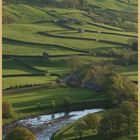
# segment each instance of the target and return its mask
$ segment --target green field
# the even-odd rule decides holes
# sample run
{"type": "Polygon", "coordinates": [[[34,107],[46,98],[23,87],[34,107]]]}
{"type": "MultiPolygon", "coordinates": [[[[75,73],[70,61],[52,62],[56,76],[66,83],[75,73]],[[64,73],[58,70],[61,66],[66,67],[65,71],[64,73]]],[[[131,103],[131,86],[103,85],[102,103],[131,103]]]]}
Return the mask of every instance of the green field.
{"type": "MultiPolygon", "coordinates": [[[[95,0],[88,0],[89,2],[90,3],[103,9],[109,9],[119,11],[125,11],[129,12],[127,11],[133,10],[133,12],[136,12],[137,10],[137,6],[131,6],[131,10],[130,8],[128,4],[123,3],[123,5],[120,1],[114,0],[115,1],[105,0],[99,0],[101,1],[95,0]]],[[[137,0],[133,0],[135,1],[131,3],[133,3],[138,4],[137,0]]],[[[124,1],[127,2],[126,0],[124,1]]]]}
{"type": "Polygon", "coordinates": [[[50,37],[38,34],[37,32],[44,31],[46,31],[46,27],[45,26],[38,25],[33,25],[33,29],[32,26],[32,24],[23,24],[25,25],[19,24],[14,24],[10,25],[5,25],[4,27],[3,36],[7,38],[14,39],[18,41],[30,42],[32,43],[51,44],[65,46],[66,48],[70,48],[82,50],[98,49],[99,47],[102,48],[106,49],[110,47],[111,48],[116,47],[121,47],[123,46],[118,46],[114,44],[100,43],[100,42],[84,40],[79,40],[67,39],[52,37],[50,37]],[[20,29],[22,28],[23,30],[20,29]],[[41,28],[39,27],[41,26],[41,28]],[[70,42],[72,43],[69,43],[70,42]]]}
{"type": "MultiPolygon", "coordinates": [[[[15,4],[4,5],[4,17],[10,16],[14,21],[10,24],[3,24],[3,38],[4,36],[3,45],[3,54],[12,55],[25,55],[28,57],[20,58],[25,65],[21,64],[15,60],[11,59],[8,60],[6,59],[3,60],[3,75],[18,74],[26,74],[39,73],[42,71],[62,75],[69,72],[70,68],[68,66],[68,58],[70,57],[56,58],[54,57],[47,61],[38,58],[30,59],[29,60],[28,56],[34,56],[38,55],[40,56],[44,53],[42,52],[46,52],[50,55],[61,55],[65,54],[67,55],[83,53],[83,51],[88,52],[92,50],[94,53],[103,52],[108,52],[111,48],[115,48],[119,51],[127,46],[115,44],[118,43],[127,44],[128,40],[132,38],[137,38],[137,32],[126,32],[123,28],[117,27],[110,25],[93,21],[91,17],[86,16],[87,12],[81,10],[73,9],[56,8],[44,7],[38,7],[36,1],[33,3],[36,5],[29,5],[31,4],[28,0],[29,6],[24,3],[25,1],[20,1],[22,4],[18,4],[18,8],[15,4]],[[98,31],[98,33],[89,32],[79,33],[75,30],[70,30],[69,28],[59,24],[55,23],[55,21],[70,18],[77,18],[84,23],[80,24],[67,24],[67,25],[76,29],[82,28],[91,31],[98,31]],[[57,35],[63,38],[56,37],[51,37],[39,34],[38,32],[48,32],[52,35],[57,35]],[[80,37],[81,39],[76,39],[64,38],[62,36],[73,37],[80,37]],[[100,42],[100,40],[110,41],[113,43],[108,43],[100,42]],[[96,41],[92,40],[83,40],[82,38],[92,39],[96,39],[96,41]],[[101,33],[105,31],[107,34],[101,33]],[[113,32],[113,35],[109,34],[113,32]]],[[[13,77],[3,78],[3,87],[4,89],[11,86],[30,84],[42,84],[54,79],[55,80],[57,78],[47,77],[27,77],[21,77],[15,78],[13,77]],[[36,79],[39,78],[39,80],[36,79]]],[[[119,72],[124,75],[128,77],[131,81],[137,81],[137,65],[131,65],[122,68],[119,72]]],[[[104,62],[108,61],[110,62],[116,58],[112,58],[97,56],[82,56],[80,58],[83,64],[87,64],[96,62],[104,62]]],[[[109,9],[110,5],[112,5],[113,10],[121,11],[123,7],[126,12],[127,10],[127,4],[125,3],[114,1],[109,4],[109,0],[105,0],[103,4],[105,9],[109,9]]],[[[88,1],[96,6],[102,7],[102,1],[93,1],[88,1]]],[[[136,0],[135,2],[132,4],[136,4],[136,0]]]]}
{"type": "Polygon", "coordinates": [[[73,37],[80,37],[81,39],[83,38],[87,38],[88,40],[88,38],[92,39],[95,38],[95,39],[100,41],[101,40],[109,41],[111,40],[112,42],[121,43],[127,44],[129,38],[130,40],[131,38],[132,37],[128,37],[116,35],[111,35],[107,34],[105,35],[101,33],[86,33],[88,32],[82,33],[83,34],[76,32],[78,31],[61,31],[63,32],[49,33],[53,35],[58,35],[64,37],[62,36],[73,37]]]}
{"type": "Polygon", "coordinates": [[[25,63],[22,63],[24,62],[17,60],[19,59],[3,59],[3,75],[7,75],[18,74],[27,74],[36,73],[40,73],[40,71],[36,69],[34,69],[25,63]]]}
{"type": "Polygon", "coordinates": [[[3,78],[2,83],[3,81],[3,89],[5,89],[11,87],[19,86],[24,85],[22,86],[27,85],[42,84],[50,83],[54,83],[56,81],[57,77],[53,76],[25,76],[21,77],[9,77],[3,78]]]}
{"type": "MultiPolygon", "coordinates": [[[[55,112],[69,111],[69,109],[64,106],[64,97],[70,97],[70,110],[78,110],[97,107],[106,108],[110,102],[110,98],[106,96],[105,91],[98,92],[96,85],[98,81],[96,77],[93,83],[94,89],[83,88],[85,77],[89,76],[91,67],[91,73],[97,70],[102,66],[106,68],[109,66],[110,70],[119,73],[131,81],[137,83],[138,79],[138,66],[137,61],[134,55],[137,55],[137,49],[132,46],[131,41],[135,41],[138,37],[137,28],[137,19],[138,1],[136,0],[124,0],[87,0],[87,3],[82,6],[82,0],[78,1],[68,1],[56,0],[55,2],[47,4],[47,1],[39,0],[10,0],[12,1],[4,0],[3,5],[3,49],[2,47],[3,58],[2,62],[3,66],[2,78],[3,88],[3,101],[12,103],[14,111],[14,118],[3,119],[3,125],[22,118],[35,115],[50,113],[54,112],[52,103],[55,101],[55,112]],[[64,82],[67,76],[76,76],[80,79],[81,85],[71,86],[67,84],[70,81],[64,82]],[[75,64],[79,58],[80,64],[75,72],[72,69],[71,59],[74,58],[74,55],[80,55],[74,61],[75,64]],[[121,61],[119,57],[122,57],[122,62],[125,60],[131,61],[130,63],[126,61],[126,64],[119,63],[117,60],[121,61]],[[48,54],[49,58],[43,58],[44,51],[48,54]],[[63,81],[63,83],[58,83],[58,80],[63,81]],[[131,53],[127,55],[127,49],[131,53]],[[127,48],[133,47],[131,50],[127,48]],[[69,4],[64,3],[67,1],[69,4]]],[[[96,134],[91,130],[85,130],[82,138],[79,138],[74,129],[75,124],[83,119],[82,118],[62,128],[54,134],[53,140],[109,140],[101,135],[96,134]]],[[[137,136],[130,137],[126,135],[125,137],[121,137],[113,140],[136,140],[137,136]]],[[[103,112],[97,113],[100,119],[102,116],[103,112]]],[[[99,70],[97,77],[102,76],[99,70]]],[[[86,82],[91,82],[87,80],[86,82]]]]}
{"type": "MultiPolygon", "coordinates": [[[[67,96],[68,97],[70,97],[71,101],[72,104],[77,103],[79,103],[85,101],[85,102],[90,100],[97,101],[104,100],[105,98],[106,97],[102,94],[99,94],[91,90],[79,88],[77,88],[67,87],[63,88],[59,87],[61,88],[46,89],[42,89],[31,92],[20,93],[12,94],[6,94],[3,96],[3,100],[6,101],[8,101],[12,103],[15,111],[16,111],[15,118],[13,119],[17,119],[17,118],[31,115],[35,114],[44,113],[53,108],[51,106],[52,100],[55,100],[56,104],[56,108],[58,105],[59,107],[61,106],[63,102],[63,98],[67,96]],[[38,103],[40,103],[43,108],[42,109],[38,109],[37,106],[38,103]]],[[[12,120],[10,119],[5,119],[4,122],[8,122],[12,120]]]]}
{"type": "Polygon", "coordinates": [[[138,81],[138,66],[136,65],[132,65],[125,67],[121,69],[121,74],[122,74],[127,77],[131,80],[138,81]]]}

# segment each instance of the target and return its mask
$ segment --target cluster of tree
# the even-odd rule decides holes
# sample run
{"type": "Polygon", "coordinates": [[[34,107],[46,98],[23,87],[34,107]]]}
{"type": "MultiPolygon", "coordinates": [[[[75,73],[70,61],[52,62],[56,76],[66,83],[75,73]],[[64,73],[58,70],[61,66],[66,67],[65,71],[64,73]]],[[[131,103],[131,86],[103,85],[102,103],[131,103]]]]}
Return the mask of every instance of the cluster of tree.
{"type": "Polygon", "coordinates": [[[113,23],[113,25],[120,27],[126,30],[126,31],[133,32],[137,32],[138,30],[138,23],[137,25],[136,20],[132,21],[128,21],[129,18],[127,16],[127,19],[123,17],[120,18],[119,16],[113,23]]]}
{"type": "Polygon", "coordinates": [[[12,118],[14,115],[14,111],[11,103],[7,102],[3,102],[2,105],[2,118],[12,118]]]}
{"type": "Polygon", "coordinates": [[[5,89],[7,90],[20,88],[24,88],[29,87],[38,86],[40,84],[28,84],[24,85],[19,85],[11,86],[5,89]]]}
{"type": "Polygon", "coordinates": [[[137,129],[138,125],[137,118],[137,110],[133,102],[128,101],[124,101],[115,109],[110,110],[105,112],[104,116],[103,117],[100,122],[99,130],[98,132],[106,137],[113,138],[122,136],[126,136],[131,135],[129,136],[136,135],[137,133],[137,129]]]}
{"type": "MultiPolygon", "coordinates": [[[[85,85],[90,84],[93,88],[96,91],[100,92],[104,91],[104,84],[105,76],[112,71],[116,70],[119,68],[115,68],[117,67],[111,63],[102,63],[100,64],[94,64],[87,68],[82,79],[82,84],[85,85]]],[[[85,86],[83,87],[87,87],[89,86],[85,86]]]]}
{"type": "Polygon", "coordinates": [[[131,11],[127,13],[128,12],[119,12],[121,13],[117,12],[116,12],[112,10],[106,9],[107,10],[102,9],[98,10],[100,8],[93,5],[88,5],[87,9],[88,15],[86,16],[88,16],[94,20],[94,21],[107,24],[114,26],[116,26],[122,28],[123,28],[128,31],[136,31],[136,33],[138,28],[137,21],[138,19],[137,14],[136,14],[131,11]]]}
{"type": "Polygon", "coordinates": [[[104,82],[104,91],[106,91],[106,94],[108,98],[109,96],[112,103],[116,108],[106,112],[102,120],[101,121],[99,130],[100,132],[101,133],[108,137],[116,137],[121,136],[132,135],[137,134],[137,107],[138,103],[137,98],[137,89],[135,85],[131,82],[124,78],[120,75],[116,73],[112,72],[112,73],[106,75],[104,82]]]}
{"type": "Polygon", "coordinates": [[[34,134],[27,129],[25,128],[19,127],[15,127],[17,128],[12,129],[8,134],[5,139],[6,140],[36,140],[36,138],[34,134]]]}
{"type": "Polygon", "coordinates": [[[137,51],[138,49],[138,40],[136,39],[128,39],[128,48],[129,46],[132,50],[137,51]]]}
{"type": "Polygon", "coordinates": [[[72,73],[74,73],[78,70],[79,70],[80,67],[82,63],[80,57],[77,55],[73,55],[75,56],[71,56],[68,60],[68,64],[70,68],[72,73]]]}
{"type": "Polygon", "coordinates": [[[117,105],[123,102],[124,101],[131,101],[137,103],[137,89],[135,84],[131,82],[130,81],[119,74],[114,72],[112,72],[110,73],[105,75],[104,82],[103,81],[104,91],[106,91],[107,98],[108,97],[110,97],[110,99],[113,105],[117,105]]]}
{"type": "Polygon", "coordinates": [[[121,56],[122,50],[114,48],[112,48],[108,50],[102,50],[98,51],[99,52],[95,54],[98,55],[108,57],[116,57],[117,58],[121,56]]]}
{"type": "Polygon", "coordinates": [[[116,60],[114,62],[115,64],[126,65],[137,64],[138,62],[138,58],[137,53],[135,53],[132,49],[133,46],[130,47],[129,45],[129,48],[123,50],[120,57],[116,60]]]}
{"type": "Polygon", "coordinates": [[[138,24],[136,23],[125,21],[124,21],[122,25],[122,28],[126,29],[127,31],[134,32],[138,32],[138,24]]]}
{"type": "Polygon", "coordinates": [[[85,131],[89,129],[93,131],[93,134],[97,134],[97,133],[106,137],[108,138],[106,139],[111,139],[122,136],[135,135],[137,134],[137,129],[138,125],[137,118],[138,110],[137,112],[138,107],[137,94],[137,89],[134,84],[133,84],[126,79],[125,79],[120,75],[116,73],[112,72],[104,75],[104,79],[102,79],[102,83],[104,87],[103,91],[104,91],[107,97],[109,97],[111,102],[114,107],[115,108],[107,110],[104,112],[102,117],[98,117],[97,114],[91,114],[86,117],[81,121],[83,122],[79,121],[75,126],[75,131],[81,138],[82,136],[84,131],[85,131]]]}

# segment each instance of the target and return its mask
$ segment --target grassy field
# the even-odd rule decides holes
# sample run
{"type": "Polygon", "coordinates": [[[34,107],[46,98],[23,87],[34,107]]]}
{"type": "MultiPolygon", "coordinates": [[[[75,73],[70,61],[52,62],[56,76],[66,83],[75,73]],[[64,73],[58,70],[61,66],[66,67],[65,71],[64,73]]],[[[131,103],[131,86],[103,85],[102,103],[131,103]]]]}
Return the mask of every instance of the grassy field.
{"type": "Polygon", "coordinates": [[[27,45],[25,42],[25,44],[23,43],[18,43],[14,42],[16,43],[12,42],[12,44],[10,41],[6,41],[6,43],[3,43],[3,53],[5,54],[24,55],[32,56],[35,55],[41,55],[44,53],[42,52],[47,52],[48,54],[55,55],[70,54],[75,54],[79,53],[68,49],[52,46],[54,45],[50,46],[43,44],[45,45],[36,45],[32,44],[32,43],[27,45]]]}
{"type": "MultiPolygon", "coordinates": [[[[87,7],[77,9],[71,8],[57,8],[49,5],[43,4],[43,0],[19,0],[17,1],[10,1],[8,5],[4,0],[3,7],[3,55],[16,55],[9,58],[4,57],[2,62],[3,64],[3,75],[15,75],[22,74],[22,76],[16,77],[3,77],[2,81],[3,83],[3,89],[12,88],[16,91],[15,87],[39,84],[44,84],[55,83],[55,87],[39,87],[38,89],[30,90],[22,90],[21,92],[9,93],[3,92],[3,101],[11,102],[15,111],[13,119],[3,119],[3,124],[9,123],[12,121],[29,116],[52,112],[52,101],[55,101],[56,105],[56,112],[67,110],[67,109],[63,104],[64,97],[70,97],[72,110],[91,107],[96,108],[99,104],[103,109],[109,104],[109,100],[104,93],[98,93],[93,90],[75,87],[61,86],[56,85],[56,81],[58,80],[58,76],[50,76],[52,73],[61,76],[67,75],[71,73],[71,68],[69,64],[70,55],[79,54],[85,54],[88,56],[79,56],[81,63],[87,67],[91,64],[92,65],[105,62],[111,63],[118,58],[115,56],[110,57],[109,53],[113,47],[118,52],[124,51],[128,46],[128,39],[137,39],[138,35],[135,27],[137,24],[137,10],[138,4],[137,0],[133,0],[129,5],[128,0],[87,0],[90,5],[87,9],[87,7]],[[45,51],[51,56],[48,60],[44,60],[40,57],[45,51]],[[38,76],[24,75],[27,74],[41,74],[46,74],[43,76],[38,76]],[[78,32],[79,29],[85,29],[83,33],[78,32]],[[67,55],[65,56],[57,57],[52,55],[67,55]],[[69,22],[76,19],[78,23],[69,22]],[[128,29],[123,26],[129,26],[128,29]]],[[[83,118],[64,127],[54,135],[54,140],[71,140],[69,139],[78,140],[108,140],[102,136],[96,135],[90,130],[84,131],[84,137],[79,139],[78,135],[74,131],[74,126],[77,122],[82,120],[83,118]]],[[[138,71],[137,64],[132,64],[134,65],[120,66],[114,70],[125,76],[132,81],[138,81],[138,71]]],[[[136,140],[138,137],[129,137],[125,136],[114,140],[136,140]]],[[[98,113],[101,118],[102,113],[98,113]]],[[[136,51],[132,52],[136,54],[136,51]]]]}
{"type": "MultiPolygon", "coordinates": [[[[130,8],[128,4],[123,3],[123,5],[120,1],[114,0],[115,1],[105,0],[99,0],[101,1],[97,0],[88,0],[89,2],[90,3],[94,5],[95,6],[97,6],[101,8],[102,9],[109,9],[118,11],[129,12],[130,10],[134,11],[132,12],[136,12],[137,10],[137,6],[131,6],[131,9],[130,8]]],[[[137,1],[138,0],[133,0],[135,1],[131,3],[139,4],[137,2],[137,1]]],[[[124,1],[127,2],[126,0],[124,1]]]]}
{"type": "MultiPolygon", "coordinates": [[[[3,59],[3,75],[22,74],[30,74],[37,73],[35,74],[42,73],[41,71],[48,73],[47,75],[51,74],[52,73],[62,75],[70,72],[70,67],[68,63],[68,59],[69,61],[70,57],[65,57],[55,58],[55,57],[48,60],[49,61],[44,61],[43,59],[39,58],[19,57],[21,58],[18,58],[19,61],[16,61],[12,59],[3,59]],[[21,61],[25,64],[24,65],[19,62],[20,60],[21,61]]],[[[9,77],[3,78],[3,89],[14,86],[14,87],[16,86],[30,84],[42,84],[50,82],[56,81],[57,77],[53,76],[23,76],[21,77],[9,77]]],[[[82,56],[80,57],[82,64],[87,64],[95,62],[98,63],[96,62],[110,61],[110,62],[114,59],[110,58],[110,59],[102,57],[94,57],[86,56],[82,56]]]]}
{"type": "MultiPolygon", "coordinates": [[[[70,58],[71,57],[65,57],[55,58],[55,57],[48,60],[49,61],[44,61],[43,59],[35,58],[23,57],[17,58],[20,60],[25,64],[23,65],[18,61],[11,59],[4,59],[3,62],[3,75],[18,74],[28,74],[37,73],[35,74],[41,73],[41,71],[48,73],[48,75],[52,73],[56,74],[63,75],[70,72],[70,67],[68,63],[70,58]]],[[[42,84],[50,82],[56,81],[57,77],[49,76],[43,77],[45,76],[26,76],[22,77],[15,77],[17,78],[11,77],[3,78],[3,89],[13,86],[16,86],[30,84],[42,84]]],[[[138,70],[137,65],[129,65],[131,66],[122,67],[117,70],[121,73],[121,74],[125,76],[129,79],[133,81],[137,81],[138,80],[137,75],[138,75],[137,68],[138,70]]],[[[112,58],[99,57],[89,56],[81,56],[80,59],[81,59],[81,63],[84,64],[97,63],[109,61],[111,62],[114,59],[112,58]]]]}
{"type": "Polygon", "coordinates": [[[40,71],[31,67],[28,65],[25,64],[27,63],[23,63],[17,59],[11,59],[13,58],[9,59],[3,59],[3,75],[7,75],[18,74],[27,74],[36,73],[40,73],[40,71]]]}
{"type": "Polygon", "coordinates": [[[55,76],[23,76],[21,77],[7,77],[2,79],[3,86],[3,90],[4,89],[11,87],[19,86],[24,85],[22,86],[27,85],[42,84],[50,83],[54,83],[56,81],[57,77],[55,76]]]}
{"type": "MultiPolygon", "coordinates": [[[[55,100],[56,104],[56,107],[62,105],[63,101],[63,98],[66,96],[70,97],[71,101],[71,103],[77,103],[90,100],[96,101],[105,99],[105,97],[103,94],[99,94],[91,90],[78,88],[65,87],[65,88],[44,89],[37,90],[32,92],[19,93],[15,94],[4,94],[3,96],[3,100],[11,102],[13,104],[14,110],[19,114],[15,114],[15,118],[12,119],[16,119],[20,117],[27,116],[33,114],[45,113],[48,110],[52,109],[51,104],[52,100],[55,100]],[[38,102],[39,104],[40,102],[41,106],[46,106],[46,107],[42,109],[38,109],[37,106],[38,102]]],[[[10,119],[6,120],[5,118],[4,122],[8,122],[12,120],[11,119],[10,119]]]]}
{"type": "MultiPolygon", "coordinates": [[[[70,70],[69,61],[69,59],[72,57],[68,56],[70,57],[64,57],[56,58],[58,57],[51,58],[47,61],[44,61],[41,59],[28,58],[27,56],[27,58],[23,58],[21,57],[20,59],[25,62],[31,66],[40,70],[48,71],[50,73],[55,73],[62,74],[68,72],[70,70]]],[[[81,63],[84,64],[88,64],[93,62],[97,62],[110,61],[114,60],[111,58],[97,57],[91,56],[93,57],[89,56],[80,56],[81,63]]]]}
{"type": "Polygon", "coordinates": [[[76,31],[61,31],[63,32],[49,33],[53,35],[58,35],[64,37],[62,36],[72,37],[76,37],[85,38],[89,39],[88,38],[92,39],[94,38],[98,40],[113,41],[111,42],[122,43],[127,44],[129,39],[133,39],[132,37],[128,37],[116,35],[107,34],[105,35],[101,33],[89,33],[87,32],[83,33],[79,33],[76,31]]]}
{"type": "Polygon", "coordinates": [[[129,77],[127,78],[133,81],[138,81],[138,66],[136,65],[132,65],[124,67],[121,69],[121,74],[127,77],[129,77]]]}
{"type": "Polygon", "coordinates": [[[37,32],[44,31],[46,31],[46,27],[44,26],[38,25],[33,25],[33,29],[32,26],[32,24],[28,25],[30,24],[13,24],[9,25],[5,25],[4,28],[3,35],[4,37],[26,42],[37,43],[46,44],[44,43],[51,44],[60,45],[64,46],[68,48],[72,48],[82,50],[98,49],[99,47],[102,48],[106,49],[116,47],[123,47],[121,46],[120,46],[112,44],[104,43],[93,41],[84,40],[80,40],[66,39],[54,37],[50,37],[38,34],[37,32]],[[23,30],[20,29],[22,28],[23,30]],[[39,27],[41,26],[41,28],[39,27]],[[72,43],[69,43],[70,42],[72,43]]]}

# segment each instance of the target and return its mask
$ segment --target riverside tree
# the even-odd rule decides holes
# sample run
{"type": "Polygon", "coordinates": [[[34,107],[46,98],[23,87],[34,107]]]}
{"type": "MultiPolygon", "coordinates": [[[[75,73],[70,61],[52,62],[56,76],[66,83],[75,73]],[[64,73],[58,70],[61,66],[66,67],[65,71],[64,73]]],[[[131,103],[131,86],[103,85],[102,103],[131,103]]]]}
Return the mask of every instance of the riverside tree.
{"type": "Polygon", "coordinates": [[[14,115],[14,111],[11,103],[7,102],[3,102],[2,105],[2,117],[5,118],[12,118],[14,115]]]}
{"type": "Polygon", "coordinates": [[[104,91],[106,91],[108,98],[109,96],[113,104],[119,104],[124,101],[132,101],[137,103],[137,95],[136,93],[137,89],[135,85],[131,82],[124,78],[119,74],[114,72],[111,73],[106,75],[104,82],[104,91]]]}
{"type": "Polygon", "coordinates": [[[93,130],[93,133],[96,133],[98,128],[99,123],[99,119],[96,114],[89,114],[84,120],[86,124],[89,129],[93,130]]]}
{"type": "Polygon", "coordinates": [[[76,132],[79,136],[79,138],[82,138],[84,130],[86,130],[87,126],[85,122],[83,121],[79,122],[78,121],[74,128],[75,134],[76,132]]]}
{"type": "Polygon", "coordinates": [[[7,135],[5,140],[36,140],[36,139],[35,135],[28,130],[29,129],[18,127],[15,128],[7,135]]]}
{"type": "Polygon", "coordinates": [[[138,134],[137,133],[137,124],[138,126],[137,119],[137,113],[135,105],[132,102],[128,101],[124,101],[119,105],[117,109],[110,110],[105,113],[102,120],[101,120],[99,129],[99,133],[100,133],[105,136],[111,138],[111,137],[113,138],[121,136],[134,135],[138,134]]]}
{"type": "Polygon", "coordinates": [[[76,56],[71,56],[68,61],[69,67],[70,65],[71,71],[72,73],[76,72],[81,65],[81,61],[79,57],[80,56],[74,55],[76,56]]]}
{"type": "Polygon", "coordinates": [[[138,125],[137,118],[138,117],[137,114],[138,114],[137,109],[137,104],[136,106],[133,102],[127,101],[125,101],[121,103],[119,107],[120,107],[120,111],[122,115],[126,118],[126,131],[128,135],[135,135],[137,132],[137,123],[138,125]]]}

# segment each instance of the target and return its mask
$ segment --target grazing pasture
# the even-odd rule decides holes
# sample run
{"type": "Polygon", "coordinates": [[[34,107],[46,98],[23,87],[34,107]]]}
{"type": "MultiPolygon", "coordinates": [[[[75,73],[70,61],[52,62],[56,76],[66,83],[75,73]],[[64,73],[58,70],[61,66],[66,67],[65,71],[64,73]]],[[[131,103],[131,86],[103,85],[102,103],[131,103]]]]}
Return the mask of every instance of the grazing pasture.
{"type": "MultiPolygon", "coordinates": [[[[3,5],[3,58],[2,62],[3,66],[3,101],[12,103],[14,111],[14,117],[9,119],[5,118],[2,120],[4,125],[13,121],[16,120],[35,115],[59,112],[66,112],[72,110],[80,110],[90,108],[105,108],[105,110],[117,108],[118,99],[121,99],[120,104],[127,99],[127,93],[124,93],[130,91],[129,96],[136,98],[136,95],[133,95],[133,89],[128,91],[129,85],[134,85],[129,80],[136,83],[137,87],[138,77],[137,52],[137,40],[138,36],[137,31],[137,14],[138,4],[137,0],[87,0],[87,2],[82,0],[78,1],[60,0],[47,1],[41,0],[4,0],[3,5]],[[128,81],[120,84],[123,80],[123,75],[128,81]],[[113,78],[107,83],[103,82],[109,80],[106,78],[113,78]],[[102,84],[109,85],[107,88],[102,84]],[[80,4],[78,8],[76,4],[80,4]]],[[[92,130],[86,129],[83,132],[83,137],[80,138],[75,131],[75,125],[79,122],[83,121],[84,117],[68,125],[53,134],[52,140],[94,140],[106,140],[102,134],[99,135],[92,130]]],[[[112,140],[137,140],[137,135],[129,136],[126,135],[123,137],[116,138],[112,140]]],[[[104,116],[104,111],[95,114],[100,118],[104,116]]],[[[124,123],[124,128],[126,128],[126,123],[124,123]]]]}
{"type": "Polygon", "coordinates": [[[102,9],[106,9],[104,10],[109,9],[117,11],[128,12],[131,10],[133,10],[133,12],[136,12],[137,10],[137,6],[138,2],[135,0],[133,1],[135,2],[131,2],[137,5],[133,6],[132,4],[131,9],[130,8],[127,2],[129,1],[125,0],[123,1],[127,3],[123,3],[123,5],[121,1],[113,0],[115,1],[105,0],[106,1],[100,0],[101,1],[97,0],[89,0],[87,1],[95,6],[97,6],[101,8],[102,9]]]}
{"type": "Polygon", "coordinates": [[[32,25],[28,25],[16,24],[12,25],[14,24],[10,25],[7,25],[4,27],[5,29],[3,33],[3,36],[7,38],[13,39],[19,41],[34,43],[49,44],[65,46],[67,48],[69,48],[88,51],[91,49],[95,49],[100,47],[105,48],[111,47],[109,48],[117,47],[121,47],[114,44],[111,44],[99,42],[94,41],[82,40],[77,40],[61,38],[54,37],[50,37],[39,34],[37,33],[41,31],[46,31],[46,28],[42,26],[42,27],[35,25],[33,25],[34,27],[32,28],[32,25]],[[21,28],[23,28],[22,32],[21,29],[21,28]],[[8,32],[9,31],[11,32],[8,32]],[[69,43],[70,42],[72,43],[69,43]]]}
{"type": "Polygon", "coordinates": [[[27,74],[36,73],[40,73],[40,71],[31,67],[25,63],[22,63],[24,62],[17,60],[19,59],[14,59],[10,58],[12,59],[3,59],[3,75],[7,75],[18,74],[27,74]]]}
{"type": "Polygon", "coordinates": [[[55,76],[21,76],[17,77],[9,77],[3,78],[2,83],[3,81],[3,89],[15,87],[17,86],[17,87],[21,86],[30,85],[40,84],[53,83],[56,81],[57,77],[55,76]]]}
{"type": "MultiPolygon", "coordinates": [[[[10,101],[13,105],[14,109],[16,112],[14,119],[16,119],[23,118],[21,117],[32,115],[43,113],[45,113],[48,111],[52,111],[52,100],[55,100],[56,108],[56,109],[62,107],[63,103],[63,99],[66,97],[69,97],[73,105],[77,103],[79,104],[84,101],[85,102],[92,101],[93,103],[98,101],[102,103],[105,99],[105,97],[103,94],[99,94],[90,90],[81,88],[63,87],[58,87],[60,88],[46,89],[46,88],[34,91],[27,92],[27,91],[23,93],[7,94],[4,95],[3,98],[4,101],[10,101]],[[38,108],[38,104],[40,104],[41,108],[38,108]]],[[[4,123],[8,123],[9,122],[13,119],[4,119],[4,123]]]]}

